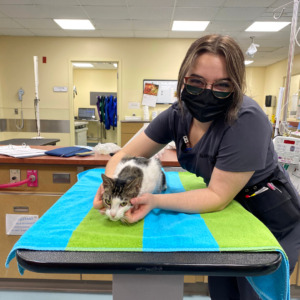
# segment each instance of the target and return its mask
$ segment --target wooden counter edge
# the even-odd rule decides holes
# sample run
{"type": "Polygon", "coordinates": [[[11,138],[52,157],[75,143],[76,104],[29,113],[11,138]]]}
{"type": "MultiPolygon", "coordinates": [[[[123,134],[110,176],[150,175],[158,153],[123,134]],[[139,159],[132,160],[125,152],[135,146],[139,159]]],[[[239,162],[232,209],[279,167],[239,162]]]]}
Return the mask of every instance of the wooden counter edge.
{"type": "MultiPolygon", "coordinates": [[[[105,166],[111,157],[110,155],[105,155],[95,154],[90,156],[80,157],[76,156],[68,157],[60,157],[47,155],[27,158],[17,158],[1,155],[0,156],[0,164],[21,164],[44,165],[65,165],[88,166],[105,166]]],[[[177,160],[176,150],[166,149],[163,153],[160,158],[162,166],[180,166],[177,160]]],[[[31,148],[46,150],[46,151],[54,149],[61,148],[58,146],[31,146],[31,148]]]]}

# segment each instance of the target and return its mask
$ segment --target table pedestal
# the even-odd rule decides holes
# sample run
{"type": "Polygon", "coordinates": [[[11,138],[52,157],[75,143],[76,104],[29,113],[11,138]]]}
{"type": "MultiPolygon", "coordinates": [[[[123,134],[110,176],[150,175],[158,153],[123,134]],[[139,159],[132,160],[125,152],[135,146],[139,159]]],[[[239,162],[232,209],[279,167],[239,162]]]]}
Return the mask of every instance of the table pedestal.
{"type": "Polygon", "coordinates": [[[142,275],[120,274],[113,274],[113,300],[141,300],[139,299],[148,300],[158,299],[169,300],[183,300],[184,275],[142,275]]]}

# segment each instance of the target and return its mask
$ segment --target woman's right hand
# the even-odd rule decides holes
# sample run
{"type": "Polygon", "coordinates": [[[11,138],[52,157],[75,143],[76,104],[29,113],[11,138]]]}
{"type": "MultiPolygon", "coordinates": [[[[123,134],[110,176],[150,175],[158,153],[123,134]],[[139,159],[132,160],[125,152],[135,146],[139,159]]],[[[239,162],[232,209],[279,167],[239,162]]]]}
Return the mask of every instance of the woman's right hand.
{"type": "Polygon", "coordinates": [[[98,189],[93,201],[93,207],[101,212],[102,214],[105,213],[106,208],[104,207],[103,203],[102,198],[104,191],[103,183],[101,183],[100,187],[98,189]]]}

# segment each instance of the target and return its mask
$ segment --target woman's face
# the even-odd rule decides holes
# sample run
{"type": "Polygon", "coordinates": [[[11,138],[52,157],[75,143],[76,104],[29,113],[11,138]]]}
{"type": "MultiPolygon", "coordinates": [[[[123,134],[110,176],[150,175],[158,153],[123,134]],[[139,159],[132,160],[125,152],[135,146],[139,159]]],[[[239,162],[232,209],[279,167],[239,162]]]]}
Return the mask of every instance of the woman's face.
{"type": "Polygon", "coordinates": [[[226,67],[225,59],[224,57],[209,53],[205,53],[201,55],[196,59],[194,64],[190,69],[186,76],[200,77],[204,79],[207,83],[207,88],[211,90],[211,84],[221,79],[229,79],[227,74],[226,67]]]}

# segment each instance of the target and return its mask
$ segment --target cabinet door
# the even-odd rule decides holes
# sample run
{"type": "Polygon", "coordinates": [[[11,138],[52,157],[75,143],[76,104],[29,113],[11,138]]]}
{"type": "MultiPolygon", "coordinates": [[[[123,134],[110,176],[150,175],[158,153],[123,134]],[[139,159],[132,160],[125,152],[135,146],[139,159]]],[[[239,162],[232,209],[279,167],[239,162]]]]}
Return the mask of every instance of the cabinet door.
{"type": "Polygon", "coordinates": [[[144,123],[134,122],[127,122],[129,123],[124,122],[122,123],[121,124],[121,146],[123,147],[138,131],[143,127],[144,123]]]}
{"type": "Polygon", "coordinates": [[[16,259],[13,259],[10,264],[8,269],[4,267],[7,256],[14,245],[21,236],[9,235],[6,234],[6,214],[38,215],[40,217],[57,201],[60,196],[58,195],[52,195],[39,193],[35,194],[21,193],[13,193],[7,194],[3,192],[0,192],[0,238],[1,242],[0,249],[0,278],[41,279],[57,279],[80,280],[80,274],[45,274],[26,271],[22,277],[18,271],[16,259]]]}

